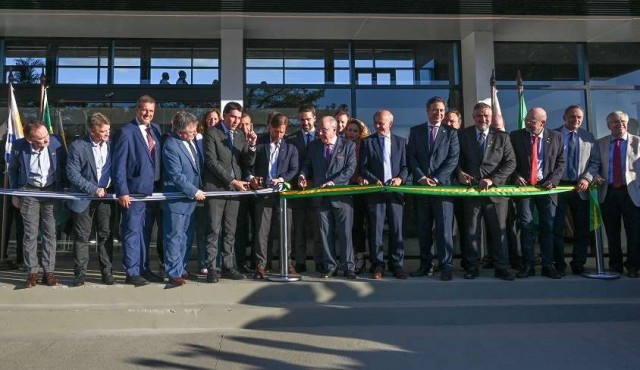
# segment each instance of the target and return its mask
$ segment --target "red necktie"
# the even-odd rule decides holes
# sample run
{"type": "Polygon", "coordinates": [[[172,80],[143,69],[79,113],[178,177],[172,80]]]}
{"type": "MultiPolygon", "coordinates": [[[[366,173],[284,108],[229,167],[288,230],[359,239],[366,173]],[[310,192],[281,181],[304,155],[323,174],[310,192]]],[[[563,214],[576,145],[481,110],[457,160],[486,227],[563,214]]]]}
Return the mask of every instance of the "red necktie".
{"type": "Polygon", "coordinates": [[[148,147],[149,145],[149,151],[152,157],[154,157],[155,142],[151,133],[150,127],[148,127],[146,128],[148,147]]]}
{"type": "Polygon", "coordinates": [[[538,139],[539,139],[537,135],[533,135],[532,152],[531,163],[530,184],[535,186],[538,182],[538,178],[537,180],[538,174],[538,139]]]}
{"type": "Polygon", "coordinates": [[[620,147],[621,143],[621,139],[615,139],[615,143],[613,153],[613,184],[614,188],[619,188],[623,186],[622,173],[621,152],[620,147]]]}

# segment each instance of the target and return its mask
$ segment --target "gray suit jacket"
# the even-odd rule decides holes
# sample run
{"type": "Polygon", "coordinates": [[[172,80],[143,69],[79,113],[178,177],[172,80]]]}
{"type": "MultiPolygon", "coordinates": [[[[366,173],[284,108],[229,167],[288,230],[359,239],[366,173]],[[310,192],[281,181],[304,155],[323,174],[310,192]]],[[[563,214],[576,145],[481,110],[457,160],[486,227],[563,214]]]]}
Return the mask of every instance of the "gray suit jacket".
{"type": "Polygon", "coordinates": [[[221,123],[206,130],[203,140],[205,168],[204,169],[204,181],[206,190],[232,190],[230,184],[234,179],[239,180],[243,178],[243,174],[249,171],[255,160],[256,155],[255,150],[250,150],[244,135],[239,129],[235,130],[233,150],[232,150],[227,136],[221,123]],[[234,176],[232,176],[232,169],[233,168],[234,176]]]}
{"type": "MultiPolygon", "coordinates": [[[[583,178],[590,182],[593,181],[594,176],[599,173],[601,162],[600,153],[595,138],[592,133],[581,128],[577,130],[578,140],[578,150],[579,154],[577,170],[580,178],[583,178]]],[[[588,192],[580,192],[579,195],[584,201],[588,199],[588,192]]],[[[561,127],[554,129],[564,135],[562,132],[562,125],[561,127]]],[[[567,164],[570,159],[566,158],[567,164]]]]}
{"type": "MultiPolygon", "coordinates": [[[[635,206],[640,207],[640,182],[637,177],[637,172],[640,171],[640,137],[632,134],[628,134],[626,158],[626,166],[623,173],[624,181],[627,186],[627,190],[635,206]]],[[[608,180],[609,162],[609,147],[611,134],[597,140],[602,163],[599,175],[608,180]]],[[[608,181],[605,181],[603,185],[599,187],[598,192],[599,202],[604,202],[607,193],[608,181]]]]}
{"type": "MultiPolygon", "coordinates": [[[[92,143],[89,134],[72,142],[68,149],[67,175],[70,185],[70,192],[85,193],[90,195],[94,195],[98,187],[97,170],[92,148],[92,143]]],[[[91,200],[74,200],[66,203],[71,210],[77,213],[83,212],[90,204],[91,200]]],[[[111,146],[109,140],[108,144],[108,156],[106,161],[111,161],[111,146]]]]}

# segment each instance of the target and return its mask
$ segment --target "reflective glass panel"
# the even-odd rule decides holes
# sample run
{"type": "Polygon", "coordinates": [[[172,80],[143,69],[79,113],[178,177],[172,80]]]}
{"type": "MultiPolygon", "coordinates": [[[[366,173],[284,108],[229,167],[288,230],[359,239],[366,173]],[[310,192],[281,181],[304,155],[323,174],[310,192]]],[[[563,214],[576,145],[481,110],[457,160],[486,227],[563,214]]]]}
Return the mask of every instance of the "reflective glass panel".
{"type": "Polygon", "coordinates": [[[622,111],[629,115],[628,132],[635,135],[640,135],[640,129],[639,123],[640,115],[640,91],[634,90],[612,91],[614,90],[596,90],[591,93],[592,98],[591,103],[592,110],[594,118],[590,121],[592,129],[591,130],[597,138],[611,134],[606,123],[606,116],[613,111],[622,111]]]}
{"type": "Polygon", "coordinates": [[[589,68],[590,82],[594,85],[640,85],[640,43],[588,43],[586,46],[587,57],[589,64],[589,68]]]}
{"type": "Polygon", "coordinates": [[[518,70],[520,71],[523,79],[527,84],[536,84],[542,85],[559,84],[584,84],[584,67],[578,60],[578,44],[574,43],[519,43],[497,42],[494,46],[496,80],[500,82],[512,82],[516,80],[518,70]]]}

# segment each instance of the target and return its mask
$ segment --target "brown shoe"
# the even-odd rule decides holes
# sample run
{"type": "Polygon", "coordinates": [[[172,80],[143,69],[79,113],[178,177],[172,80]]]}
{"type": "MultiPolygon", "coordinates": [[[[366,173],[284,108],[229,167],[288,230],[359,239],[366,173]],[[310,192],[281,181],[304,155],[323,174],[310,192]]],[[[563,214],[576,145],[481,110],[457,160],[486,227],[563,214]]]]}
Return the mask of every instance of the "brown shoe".
{"type": "Polygon", "coordinates": [[[257,268],[253,278],[256,279],[264,279],[266,276],[265,268],[261,266],[257,267],[257,268]]]}
{"type": "Polygon", "coordinates": [[[298,274],[296,270],[293,266],[289,266],[288,271],[288,275],[296,275],[298,274]]]}
{"type": "Polygon", "coordinates": [[[378,280],[382,279],[383,277],[383,271],[381,266],[377,265],[374,269],[372,276],[373,279],[378,280]]]}
{"type": "Polygon", "coordinates": [[[42,284],[46,284],[48,286],[54,286],[58,285],[58,281],[54,274],[55,273],[50,272],[48,273],[44,273],[42,281],[42,284]]]}
{"type": "Polygon", "coordinates": [[[29,274],[26,280],[26,288],[31,288],[36,286],[37,285],[38,275],[37,273],[32,273],[34,274],[29,274]]]}
{"type": "Polygon", "coordinates": [[[170,282],[173,286],[177,287],[182,286],[186,284],[186,280],[181,277],[177,277],[175,278],[170,280],[170,282]]]}

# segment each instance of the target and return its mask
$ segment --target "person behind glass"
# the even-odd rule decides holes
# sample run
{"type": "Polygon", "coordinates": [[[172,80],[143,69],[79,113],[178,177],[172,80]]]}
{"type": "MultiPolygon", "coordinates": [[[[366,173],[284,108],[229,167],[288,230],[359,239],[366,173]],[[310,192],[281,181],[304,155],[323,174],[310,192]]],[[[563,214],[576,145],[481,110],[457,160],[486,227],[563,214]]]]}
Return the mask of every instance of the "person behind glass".
{"type": "Polygon", "coordinates": [[[156,107],[156,102],[151,96],[143,95],[138,100],[136,107],[136,117],[131,121],[123,125],[117,134],[113,144],[112,169],[112,178],[118,204],[122,207],[122,219],[121,230],[123,261],[123,267],[126,274],[125,283],[137,286],[147,285],[149,281],[156,282],[163,282],[163,278],[156,275],[149,268],[149,253],[151,232],[156,218],[156,211],[160,207],[149,202],[132,201],[131,195],[152,195],[155,189],[160,190],[161,182],[161,131],[159,126],[152,122],[156,107]]]}
{"type": "MultiPolygon", "coordinates": [[[[399,186],[406,182],[408,171],[406,160],[406,140],[390,132],[393,125],[393,114],[387,110],[379,110],[373,116],[376,133],[363,140],[359,163],[362,179],[370,184],[393,186],[399,186]]],[[[366,196],[369,219],[370,243],[370,253],[373,266],[373,279],[382,279],[385,265],[383,254],[384,243],[383,236],[385,218],[389,228],[389,252],[393,266],[392,270],[395,277],[399,279],[408,279],[403,267],[404,261],[404,251],[402,225],[403,221],[404,195],[400,193],[374,193],[366,196]]]]}
{"type": "Polygon", "coordinates": [[[206,200],[202,188],[201,170],[203,165],[194,140],[197,128],[197,120],[195,116],[183,111],[178,111],[172,119],[172,134],[168,136],[163,145],[163,174],[164,186],[163,191],[167,193],[179,193],[185,197],[163,201],[163,236],[165,240],[164,257],[165,270],[170,282],[173,286],[184,286],[189,276],[186,266],[190,254],[193,233],[189,232],[193,226],[196,202],[206,200]]]}
{"type": "Polygon", "coordinates": [[[606,121],[611,134],[599,139],[597,143],[601,160],[600,173],[593,182],[599,185],[598,192],[599,201],[602,205],[602,217],[606,232],[609,251],[609,269],[619,273],[623,273],[623,268],[627,267],[627,276],[637,279],[640,266],[640,233],[638,225],[640,224],[640,179],[636,176],[640,168],[640,137],[628,132],[629,114],[619,111],[615,111],[607,114],[606,121]],[[621,218],[624,224],[626,234],[627,260],[623,264],[623,255],[621,243],[621,218]]]}
{"type": "Polygon", "coordinates": [[[179,76],[179,78],[177,79],[175,84],[178,85],[186,85],[188,84],[187,79],[186,81],[187,76],[186,72],[184,70],[180,70],[178,74],[179,76]]]}
{"type": "MultiPolygon", "coordinates": [[[[313,252],[316,272],[323,273],[322,252],[322,244],[320,240],[319,229],[312,200],[309,198],[302,198],[289,201],[293,214],[293,253],[295,260],[295,268],[298,273],[306,272],[307,244],[307,239],[312,238],[313,242],[313,252]]],[[[317,132],[315,127],[316,117],[316,109],[311,105],[302,105],[298,111],[298,118],[300,125],[300,130],[289,137],[287,141],[293,144],[296,148],[298,152],[300,167],[306,159],[308,149],[310,144],[318,138],[317,132]]],[[[297,181],[294,181],[294,186],[298,186],[297,181]]]]}
{"type": "MultiPolygon", "coordinates": [[[[527,114],[524,128],[511,132],[511,139],[516,157],[515,185],[524,186],[537,186],[543,189],[552,189],[558,185],[564,172],[565,162],[563,137],[561,133],[554,130],[546,129],[547,114],[544,109],[537,107],[530,110],[527,114]]],[[[542,259],[542,275],[554,279],[561,279],[560,275],[553,265],[553,225],[557,202],[557,194],[520,197],[516,202],[517,206],[518,222],[521,232],[520,238],[524,265],[523,269],[517,273],[517,278],[525,278],[535,275],[534,234],[534,208],[537,208],[539,220],[539,240],[542,259]]]]}
{"type": "Polygon", "coordinates": [[[160,79],[159,84],[163,85],[166,84],[170,84],[169,80],[170,76],[168,72],[164,72],[163,71],[161,81],[160,79]]]}
{"type": "MultiPolygon", "coordinates": [[[[410,130],[407,151],[407,162],[413,177],[413,182],[419,185],[432,187],[450,184],[452,175],[458,163],[459,145],[457,131],[442,123],[445,112],[445,101],[439,97],[433,97],[427,101],[426,108],[428,122],[414,126],[410,130]]],[[[435,240],[441,271],[440,279],[445,281],[452,280],[452,265],[453,243],[452,231],[453,225],[453,201],[450,197],[432,196],[417,196],[416,203],[418,236],[420,247],[420,268],[409,275],[415,277],[428,275],[433,267],[432,262],[433,256],[431,251],[434,238],[432,231],[435,227],[435,240]]]]}
{"type": "MultiPolygon", "coordinates": [[[[81,193],[102,198],[111,190],[111,144],[109,140],[111,123],[107,117],[100,113],[93,113],[88,120],[89,134],[76,140],[69,146],[67,168],[67,177],[70,184],[70,192],[81,193]]],[[[84,286],[89,259],[88,243],[94,223],[97,234],[97,247],[102,278],[102,282],[106,285],[113,285],[115,281],[112,272],[113,250],[113,242],[111,227],[112,202],[105,200],[74,200],[67,202],[67,207],[75,213],[74,236],[74,247],[75,261],[73,286],[84,286]]]]}
{"type": "MultiPolygon", "coordinates": [[[[242,175],[253,165],[255,158],[256,135],[253,133],[246,137],[239,129],[243,108],[238,102],[230,102],[225,105],[223,112],[223,120],[218,125],[208,128],[205,133],[203,141],[205,162],[203,179],[206,191],[246,191],[250,188],[248,182],[242,180],[242,175]]],[[[222,234],[222,276],[236,280],[244,279],[244,275],[238,271],[234,253],[235,236],[238,219],[238,211],[240,200],[236,197],[229,197],[219,198],[215,197],[206,200],[205,206],[208,216],[207,243],[207,282],[215,284],[218,280],[215,268],[215,263],[219,250],[218,240],[222,234]]]]}
{"type": "MultiPolygon", "coordinates": [[[[298,184],[303,189],[311,185],[322,188],[348,184],[356,169],[355,143],[337,136],[337,123],[334,117],[324,116],[321,121],[319,128],[320,138],[310,144],[306,158],[298,178],[298,184]]],[[[344,276],[350,279],[355,279],[352,239],[351,231],[353,223],[353,205],[351,195],[336,195],[310,198],[316,214],[323,251],[323,265],[325,271],[320,275],[325,278],[329,278],[335,275],[339,266],[343,272],[344,276]],[[341,261],[340,265],[336,261],[335,249],[336,235],[338,240],[341,261]]]]}
{"type": "MultiPolygon", "coordinates": [[[[204,205],[204,202],[197,202],[196,205],[194,225],[193,232],[195,233],[195,237],[198,254],[198,268],[200,273],[206,275],[208,274],[208,270],[206,266],[206,252],[207,218],[204,205]]],[[[195,141],[198,149],[198,154],[204,159],[203,155],[204,151],[203,144],[203,135],[207,128],[217,125],[220,121],[221,115],[217,108],[212,108],[205,113],[199,123],[197,128],[197,132],[195,141]]]]}
{"type": "MultiPolygon", "coordinates": [[[[490,127],[492,120],[492,110],[490,106],[481,102],[474,105],[473,114],[474,126],[466,128],[459,132],[460,156],[456,172],[459,183],[463,185],[477,187],[481,191],[487,190],[493,187],[504,185],[513,172],[516,166],[514,153],[508,134],[490,127]]],[[[500,279],[509,281],[514,280],[514,276],[508,269],[508,257],[506,235],[506,220],[508,209],[508,199],[503,197],[472,197],[465,200],[464,207],[465,222],[466,227],[464,231],[468,237],[468,243],[465,249],[467,266],[464,275],[464,279],[476,279],[479,275],[480,254],[482,246],[482,222],[483,218],[487,231],[487,235],[491,235],[491,243],[492,259],[495,267],[494,276],[500,279]]]]}
{"type": "MultiPolygon", "coordinates": [[[[467,242],[467,236],[465,231],[464,218],[464,205],[465,199],[461,197],[457,197],[453,199],[454,203],[454,220],[458,228],[458,238],[461,257],[461,267],[466,270],[467,266],[465,249],[467,242]]],[[[461,113],[456,109],[451,109],[445,113],[445,117],[443,121],[446,125],[455,130],[460,130],[462,128],[462,120],[461,113]]],[[[455,174],[452,177],[452,185],[460,185],[455,174]]]]}
{"type": "Polygon", "coordinates": [[[347,125],[350,119],[350,115],[349,114],[346,110],[340,109],[334,113],[334,118],[336,119],[338,126],[337,130],[339,138],[340,137],[345,137],[346,132],[345,131],[347,125]]]}
{"type": "MultiPolygon", "coordinates": [[[[238,222],[236,232],[236,237],[234,246],[237,266],[241,273],[252,274],[255,269],[251,259],[254,254],[255,225],[254,220],[255,198],[246,196],[239,198],[240,202],[238,212],[238,222]],[[249,247],[249,253],[247,256],[247,247],[249,247]]],[[[243,110],[239,129],[244,133],[245,138],[253,134],[255,135],[252,118],[247,109],[243,110]]],[[[248,181],[249,171],[243,173],[242,178],[248,181]]]]}
{"type": "MultiPolygon", "coordinates": [[[[264,187],[273,187],[285,182],[289,182],[298,174],[299,166],[297,150],[294,145],[283,140],[288,127],[288,117],[281,113],[275,113],[268,122],[268,132],[259,137],[256,149],[256,159],[250,175],[250,185],[252,189],[257,190],[264,187]]],[[[277,226],[279,222],[272,222],[273,216],[279,221],[279,198],[276,193],[256,198],[254,216],[255,232],[254,236],[256,268],[254,278],[259,279],[264,279],[266,275],[266,267],[268,259],[268,250],[270,238],[270,234],[278,233],[279,228],[272,229],[272,225],[277,226]]],[[[281,256],[281,259],[290,258],[291,250],[291,238],[288,236],[287,256],[281,256]]],[[[288,274],[297,274],[294,265],[289,265],[288,274]]],[[[292,213],[291,208],[287,207],[287,218],[291,221],[292,213]]],[[[286,232],[290,237],[291,231],[291,223],[288,223],[286,232]]]]}
{"type": "MultiPolygon", "coordinates": [[[[365,226],[368,222],[366,195],[352,195],[353,199],[353,218],[352,237],[355,255],[354,263],[355,265],[354,270],[356,274],[360,274],[364,272],[365,266],[364,254],[367,249],[367,238],[365,226]]],[[[349,120],[345,130],[345,138],[355,143],[356,162],[360,164],[360,153],[361,143],[363,139],[369,136],[369,131],[365,123],[355,117],[349,120]]],[[[363,185],[368,184],[361,176],[358,164],[349,184],[363,185]]]]}
{"type": "MultiPolygon", "coordinates": [[[[64,187],[65,169],[67,154],[60,138],[49,134],[45,124],[41,121],[33,120],[26,126],[25,137],[14,142],[8,169],[10,188],[26,191],[62,191],[64,187]]],[[[26,196],[22,197],[12,196],[12,202],[15,207],[20,209],[24,226],[23,247],[24,261],[27,271],[26,288],[32,288],[37,284],[38,276],[38,268],[37,241],[40,230],[43,237],[41,262],[44,272],[42,283],[51,286],[57,285],[58,281],[54,274],[56,258],[56,227],[55,214],[59,204],[58,199],[26,196]]]]}
{"type": "Polygon", "coordinates": [[[554,225],[554,262],[558,273],[565,276],[566,264],[564,258],[565,245],[564,240],[565,220],[567,209],[571,210],[575,240],[573,244],[573,257],[570,264],[572,273],[578,275],[585,272],[584,266],[586,262],[588,249],[591,239],[589,228],[589,198],[588,189],[594,178],[599,173],[601,163],[599,151],[593,134],[581,128],[585,111],[579,106],[573,105],[566,108],[563,117],[564,125],[557,129],[563,136],[566,163],[560,184],[574,186],[576,191],[559,193],[554,225]]]}
{"type": "MultiPolygon", "coordinates": [[[[519,271],[523,269],[522,261],[519,254],[518,239],[516,202],[513,197],[508,197],[508,207],[506,221],[506,227],[509,264],[510,263],[511,268],[519,271]]],[[[482,268],[487,269],[495,268],[492,257],[491,245],[493,244],[491,240],[492,235],[490,233],[486,233],[487,241],[487,253],[482,260],[482,268]]],[[[492,116],[491,127],[502,132],[506,132],[503,116],[500,114],[496,114],[492,116]]]]}

